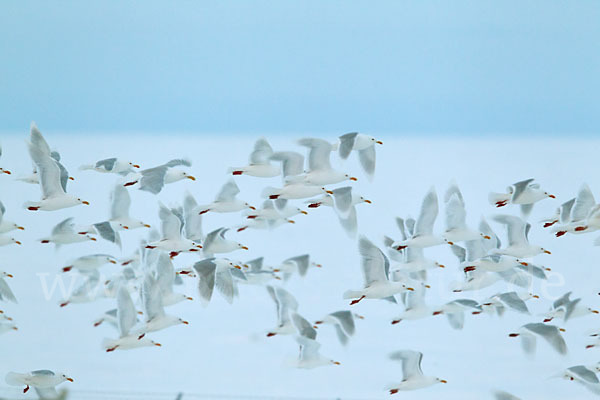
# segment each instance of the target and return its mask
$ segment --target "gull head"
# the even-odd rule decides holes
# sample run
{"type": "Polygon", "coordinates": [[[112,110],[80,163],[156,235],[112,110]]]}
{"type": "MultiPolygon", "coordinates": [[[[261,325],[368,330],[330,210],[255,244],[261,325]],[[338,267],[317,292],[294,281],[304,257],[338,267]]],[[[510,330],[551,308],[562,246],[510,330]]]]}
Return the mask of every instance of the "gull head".
{"type": "Polygon", "coordinates": [[[73,382],[74,380],[66,375],[65,374],[61,374],[61,379],[62,377],[63,381],[66,381],[73,382]]]}
{"type": "Polygon", "coordinates": [[[353,177],[347,174],[344,175],[346,179],[353,181],[357,181],[358,179],[355,177],[353,177]]]}
{"type": "Polygon", "coordinates": [[[87,201],[83,200],[79,198],[76,198],[77,203],[80,204],[89,205],[91,204],[87,201]]]}
{"type": "Polygon", "coordinates": [[[248,250],[248,247],[243,245],[244,244],[238,243],[237,244],[239,248],[244,250],[248,250]]]}
{"type": "Polygon", "coordinates": [[[547,193],[549,192],[544,192],[544,193],[547,197],[555,199],[556,197],[555,195],[551,194],[547,193]]]}
{"type": "Polygon", "coordinates": [[[253,206],[247,203],[244,203],[246,207],[252,210],[256,210],[256,207],[253,206]]]}
{"type": "Polygon", "coordinates": [[[436,377],[436,381],[440,383],[447,383],[447,381],[443,379],[437,378],[436,377]]]}
{"type": "Polygon", "coordinates": [[[138,169],[140,168],[140,165],[132,163],[132,162],[127,163],[132,167],[138,169]]]}
{"type": "Polygon", "coordinates": [[[361,203],[362,202],[366,202],[364,203],[372,204],[372,201],[367,199],[362,196],[360,196],[361,203]]]}
{"type": "Polygon", "coordinates": [[[178,320],[180,324],[190,325],[189,324],[189,322],[180,318],[178,320]]]}

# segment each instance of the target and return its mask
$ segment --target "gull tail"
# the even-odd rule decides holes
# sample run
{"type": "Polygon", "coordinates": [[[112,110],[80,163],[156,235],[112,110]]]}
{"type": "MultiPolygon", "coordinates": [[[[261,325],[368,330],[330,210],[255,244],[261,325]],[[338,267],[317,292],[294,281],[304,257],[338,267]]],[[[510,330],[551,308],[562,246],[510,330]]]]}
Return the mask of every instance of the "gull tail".
{"type": "Polygon", "coordinates": [[[362,292],[361,291],[357,291],[349,290],[343,293],[343,299],[352,299],[359,298],[362,296],[362,292]]]}
{"type": "Polygon", "coordinates": [[[5,382],[9,385],[14,386],[20,386],[24,385],[24,384],[21,378],[22,378],[22,374],[17,373],[13,372],[8,372],[5,378],[5,382]]]}

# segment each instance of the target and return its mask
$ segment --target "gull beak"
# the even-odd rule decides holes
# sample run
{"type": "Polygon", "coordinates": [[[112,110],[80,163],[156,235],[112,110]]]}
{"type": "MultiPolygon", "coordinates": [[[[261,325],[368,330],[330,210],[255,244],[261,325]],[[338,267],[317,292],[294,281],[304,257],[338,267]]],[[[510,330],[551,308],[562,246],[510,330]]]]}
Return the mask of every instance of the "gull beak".
{"type": "Polygon", "coordinates": [[[182,321],[183,324],[188,325],[189,325],[189,322],[187,321],[182,321]]]}
{"type": "Polygon", "coordinates": [[[87,201],[82,201],[82,204],[89,205],[91,204],[87,201]]]}
{"type": "Polygon", "coordinates": [[[557,197],[555,195],[550,194],[547,196],[554,199],[557,197]]]}
{"type": "Polygon", "coordinates": [[[139,170],[140,166],[141,165],[136,164],[131,165],[135,168],[138,168],[139,170]]]}
{"type": "Polygon", "coordinates": [[[439,381],[442,383],[447,383],[447,381],[442,379],[442,380],[439,381]]]}
{"type": "Polygon", "coordinates": [[[306,215],[309,213],[303,210],[302,210],[299,212],[305,215],[306,215]]]}
{"type": "Polygon", "coordinates": [[[66,380],[70,382],[71,382],[75,381],[71,378],[67,377],[66,380]]]}
{"type": "Polygon", "coordinates": [[[155,346],[159,347],[163,346],[159,343],[154,343],[155,346]]]}
{"type": "Polygon", "coordinates": [[[326,194],[327,193],[331,195],[333,195],[333,191],[329,190],[326,190],[326,194]]]}
{"type": "Polygon", "coordinates": [[[10,278],[13,278],[13,276],[14,275],[10,274],[5,275],[10,278]]]}
{"type": "Polygon", "coordinates": [[[187,300],[193,301],[193,298],[191,297],[186,297],[186,301],[187,300]]]}
{"type": "Polygon", "coordinates": [[[278,273],[276,272],[280,272],[280,269],[273,269],[273,272],[278,273]]]}
{"type": "Polygon", "coordinates": [[[189,175],[187,176],[186,177],[186,178],[191,180],[194,181],[197,179],[193,176],[189,175]]]}
{"type": "Polygon", "coordinates": [[[423,285],[428,289],[432,288],[431,287],[431,286],[427,284],[423,285]]]}
{"type": "Polygon", "coordinates": [[[256,207],[252,206],[249,206],[250,209],[255,210],[256,210],[256,207]]]}
{"type": "Polygon", "coordinates": [[[492,238],[488,235],[484,235],[483,238],[486,239],[490,240],[492,238]]]}
{"type": "Polygon", "coordinates": [[[322,268],[322,265],[320,264],[314,264],[314,266],[318,268],[322,268]]]}
{"type": "Polygon", "coordinates": [[[549,254],[553,254],[551,252],[547,250],[543,250],[544,253],[549,254]]]}
{"type": "Polygon", "coordinates": [[[443,268],[445,268],[445,265],[441,264],[438,264],[438,267],[443,268]]]}
{"type": "Polygon", "coordinates": [[[95,241],[96,241],[98,240],[94,237],[90,237],[90,240],[95,241]]]}
{"type": "Polygon", "coordinates": [[[600,314],[600,311],[596,310],[592,310],[594,309],[590,310],[591,312],[596,314],[600,314]]]}
{"type": "Polygon", "coordinates": [[[384,143],[381,141],[376,141],[377,144],[381,145],[384,143]]]}
{"type": "Polygon", "coordinates": [[[370,204],[372,204],[372,201],[367,199],[365,199],[364,202],[370,204]]]}
{"type": "Polygon", "coordinates": [[[341,365],[341,363],[336,361],[334,361],[333,364],[337,365],[341,365]]]}
{"type": "Polygon", "coordinates": [[[17,331],[19,329],[16,327],[12,327],[13,330],[17,331]]]}
{"type": "Polygon", "coordinates": [[[414,288],[410,287],[407,287],[406,290],[413,291],[414,291],[414,288]]]}
{"type": "Polygon", "coordinates": [[[447,244],[452,245],[454,245],[454,242],[448,241],[447,244]]]}
{"type": "Polygon", "coordinates": [[[315,321],[315,325],[318,325],[323,323],[323,321],[315,321]]]}
{"type": "Polygon", "coordinates": [[[8,170],[2,170],[3,173],[11,175],[10,174],[12,173],[8,170]]]}
{"type": "Polygon", "coordinates": [[[151,228],[151,225],[147,224],[142,225],[147,228],[151,228]]]}
{"type": "Polygon", "coordinates": [[[538,299],[541,298],[537,295],[532,295],[532,298],[538,299]]]}
{"type": "Polygon", "coordinates": [[[201,249],[202,247],[202,245],[196,245],[196,247],[201,249]]]}
{"type": "Polygon", "coordinates": [[[234,268],[241,270],[242,270],[242,267],[238,265],[234,265],[234,268]]]}
{"type": "Polygon", "coordinates": [[[294,224],[296,222],[293,220],[287,220],[288,223],[290,223],[294,224]]]}
{"type": "Polygon", "coordinates": [[[563,328],[559,328],[559,329],[561,332],[565,332],[567,331],[563,328]]]}
{"type": "Polygon", "coordinates": [[[125,229],[127,230],[130,228],[127,226],[122,226],[124,230],[125,229]]]}
{"type": "Polygon", "coordinates": [[[76,180],[72,177],[67,178],[72,181],[76,180]]]}
{"type": "Polygon", "coordinates": [[[520,262],[520,264],[524,266],[527,266],[530,265],[526,262],[520,262]]]}
{"type": "Polygon", "coordinates": [[[23,244],[19,241],[15,241],[16,244],[20,245],[23,244]]]}
{"type": "Polygon", "coordinates": [[[358,179],[355,177],[350,177],[349,180],[353,181],[357,181],[358,179]]]}
{"type": "Polygon", "coordinates": [[[21,230],[25,230],[26,229],[22,226],[17,226],[17,229],[21,230]]]}
{"type": "Polygon", "coordinates": [[[243,264],[242,266],[247,269],[248,268],[250,267],[246,264],[243,264]]]}
{"type": "Polygon", "coordinates": [[[242,246],[241,249],[248,250],[248,247],[244,246],[242,246]]]}
{"type": "Polygon", "coordinates": [[[117,264],[118,263],[114,260],[109,260],[109,262],[113,264],[117,264]]]}

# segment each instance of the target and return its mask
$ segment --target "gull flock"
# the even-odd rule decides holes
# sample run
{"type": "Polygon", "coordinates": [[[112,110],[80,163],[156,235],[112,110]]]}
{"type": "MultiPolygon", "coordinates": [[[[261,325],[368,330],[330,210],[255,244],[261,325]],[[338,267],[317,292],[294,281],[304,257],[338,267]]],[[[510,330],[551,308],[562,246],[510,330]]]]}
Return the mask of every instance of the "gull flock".
{"type": "MultiPolygon", "coordinates": [[[[264,327],[264,337],[285,336],[300,350],[289,366],[306,369],[331,366],[343,369],[343,361],[328,358],[317,337],[321,329],[333,329],[341,345],[349,345],[355,332],[370,319],[358,312],[361,302],[374,301],[398,304],[398,315],[389,321],[389,330],[413,321],[445,315],[451,329],[462,329],[469,317],[484,314],[502,316],[506,311],[529,315],[532,322],[507,329],[506,339],[519,341],[525,355],[535,354],[538,340],[562,356],[568,352],[565,324],[571,319],[599,314],[570,291],[548,305],[548,312],[538,317],[531,315],[527,303],[541,298],[528,290],[534,280],[546,280],[549,269],[539,263],[552,252],[528,241],[531,229],[544,230],[557,238],[567,235],[583,235],[600,230],[600,206],[585,183],[576,196],[558,206],[555,213],[539,222],[527,222],[535,203],[556,197],[530,178],[510,185],[505,191],[489,193],[490,218],[482,217],[478,227],[466,225],[467,206],[458,184],[451,182],[443,195],[444,231],[433,230],[440,210],[440,200],[433,186],[423,197],[417,219],[405,215],[396,218],[398,234],[369,237],[359,234],[357,206],[373,202],[354,190],[352,183],[358,179],[350,173],[332,168],[331,157],[343,161],[355,154],[367,178],[374,179],[377,147],[383,142],[362,133],[349,133],[331,141],[320,138],[302,138],[297,141],[298,149],[274,151],[266,138],[257,139],[246,165],[230,167],[229,176],[215,197],[198,201],[189,191],[177,205],[159,204],[160,230],[135,217],[129,191],[140,190],[156,195],[182,180],[197,181],[187,170],[193,163],[186,159],[176,159],[146,169],[130,160],[111,158],[80,166],[78,175],[115,174],[108,213],[99,210],[98,223],[78,224],[72,216],[58,223],[39,242],[60,247],[82,242],[111,242],[123,254],[122,235],[134,235],[141,243],[125,258],[107,254],[87,254],[71,259],[61,272],[79,275],[82,282],[58,306],[91,303],[100,297],[112,299],[114,306],[96,318],[92,325],[113,325],[114,335],[101,341],[103,351],[109,353],[145,347],[165,347],[151,338],[153,333],[191,323],[173,311],[180,302],[195,301],[208,307],[215,292],[231,304],[240,295],[239,284],[261,286],[274,304],[274,327],[264,327]],[[363,285],[338,294],[349,302],[345,310],[319,310],[309,317],[291,292],[283,286],[291,279],[302,279],[310,270],[324,268],[308,254],[294,254],[277,264],[266,265],[268,255],[244,261],[242,253],[249,248],[235,239],[245,231],[274,230],[318,208],[330,208],[349,237],[356,240],[357,253],[355,273],[362,272],[363,285]],[[431,290],[427,274],[452,267],[458,268],[465,278],[448,289],[457,298],[444,304],[426,304],[426,293],[431,290]],[[261,178],[282,177],[281,187],[263,186],[261,206],[247,201],[236,183],[236,179],[252,179],[259,185],[261,178]],[[239,223],[204,232],[202,218],[207,214],[239,214],[239,223]],[[427,248],[446,245],[457,259],[441,262],[426,257],[427,248]],[[477,291],[500,282],[513,289],[482,299],[474,299],[477,291]],[[184,279],[194,279],[198,292],[191,295],[177,292],[184,279]],[[175,268],[173,261],[182,253],[189,253],[198,259],[189,265],[175,268]],[[100,274],[112,264],[120,270],[105,281],[100,274]],[[519,215],[501,212],[516,207],[519,215]]],[[[33,173],[14,178],[40,188],[40,199],[23,199],[24,212],[51,212],[72,207],[93,207],[94,199],[84,199],[66,190],[73,179],[59,153],[52,149],[36,125],[32,124],[26,147],[33,164],[33,173]]],[[[420,369],[424,355],[417,349],[399,349],[387,356],[401,365],[401,372],[389,374],[397,382],[384,389],[392,396],[402,391],[423,389],[439,383],[452,385],[441,377],[427,375],[420,369]]],[[[41,399],[65,398],[54,389],[63,382],[74,381],[69,375],[44,369],[27,372],[8,371],[4,380],[8,385],[21,387],[26,394],[32,387],[41,399]]],[[[599,364],[567,366],[555,376],[579,383],[593,394],[600,395],[599,364]]],[[[9,252],[11,246],[28,246],[18,236],[25,227],[9,220],[20,210],[7,210],[0,201],[0,247],[9,252]]],[[[20,293],[14,294],[9,284],[14,272],[0,270],[0,303],[16,303],[20,293]]],[[[18,334],[18,324],[0,307],[0,334],[18,334]]],[[[0,179],[12,179],[13,172],[0,158],[0,179]]],[[[492,395],[497,399],[519,399],[512,394],[497,389],[492,395]]],[[[587,350],[600,346],[599,332],[593,332],[587,350]]],[[[600,235],[592,243],[600,245],[600,235]]],[[[436,355],[427,354],[426,362],[436,355]]]]}

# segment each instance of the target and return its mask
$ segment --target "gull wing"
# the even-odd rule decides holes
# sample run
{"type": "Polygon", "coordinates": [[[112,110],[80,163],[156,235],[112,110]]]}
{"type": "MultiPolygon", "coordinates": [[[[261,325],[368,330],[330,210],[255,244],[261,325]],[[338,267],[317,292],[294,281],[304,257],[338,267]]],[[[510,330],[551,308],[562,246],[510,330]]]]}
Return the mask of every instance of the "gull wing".
{"type": "Polygon", "coordinates": [[[146,273],[142,283],[142,291],[141,291],[145,317],[146,317],[146,321],[150,321],[156,317],[164,315],[164,310],[162,302],[162,296],[158,284],[151,274],[146,273]]]}
{"type": "Polygon", "coordinates": [[[216,269],[215,258],[208,258],[195,263],[193,267],[196,272],[197,272],[199,280],[198,281],[198,288],[200,296],[206,303],[210,302],[214,288],[215,284],[216,274],[216,269]]]}
{"type": "Polygon", "coordinates": [[[176,274],[171,260],[168,254],[164,252],[161,252],[158,258],[156,265],[156,273],[157,275],[156,280],[162,295],[166,295],[173,292],[173,287],[175,280],[176,274]]]}
{"type": "Polygon", "coordinates": [[[251,165],[264,164],[268,164],[271,156],[273,153],[273,149],[265,138],[260,138],[254,143],[254,148],[251,154],[250,153],[249,161],[251,165]]]}
{"type": "Polygon", "coordinates": [[[154,194],[158,194],[164,186],[164,180],[168,167],[164,165],[159,166],[143,170],[139,173],[142,175],[139,188],[141,190],[147,191],[154,194]]]}
{"type": "Polygon", "coordinates": [[[388,280],[387,274],[387,270],[389,270],[389,261],[382,251],[369,240],[362,235],[359,240],[359,252],[361,256],[361,264],[365,285],[368,286],[375,282],[379,282],[388,280]]]}
{"type": "Polygon", "coordinates": [[[110,219],[112,220],[122,218],[127,218],[129,215],[129,211],[131,203],[131,199],[128,190],[124,186],[120,185],[116,185],[111,193],[111,200],[110,219]]]}
{"type": "Polygon", "coordinates": [[[111,158],[100,160],[95,163],[95,168],[102,169],[106,171],[112,171],[116,163],[117,159],[118,158],[112,157],[114,158],[111,158]]]}
{"type": "Polygon", "coordinates": [[[330,160],[330,154],[332,150],[332,145],[325,140],[316,138],[305,138],[298,141],[299,145],[309,148],[309,155],[308,159],[310,171],[321,170],[327,170],[331,169],[330,160]]]}
{"type": "Polygon", "coordinates": [[[593,206],[596,204],[595,199],[588,185],[587,184],[583,184],[580,189],[571,210],[571,220],[572,222],[585,220],[593,206]]]}
{"type": "Polygon", "coordinates": [[[515,216],[507,215],[497,215],[492,218],[497,222],[505,225],[507,230],[508,241],[509,246],[519,246],[527,243],[526,234],[526,225],[524,221],[520,218],[515,216]]]}
{"type": "Polygon", "coordinates": [[[15,298],[14,294],[8,285],[4,278],[0,277],[0,300],[5,301],[10,301],[14,303],[17,303],[16,296],[15,298]]]}
{"type": "Polygon", "coordinates": [[[222,187],[216,197],[215,201],[220,202],[226,202],[233,201],[237,195],[240,191],[238,185],[232,180],[228,180],[222,187]]]}
{"type": "Polygon", "coordinates": [[[581,380],[587,383],[592,384],[599,384],[600,382],[597,376],[594,372],[582,365],[579,365],[567,368],[567,370],[578,376],[581,380]]]}
{"type": "Polygon", "coordinates": [[[424,197],[421,208],[420,213],[415,226],[414,236],[431,235],[433,231],[433,226],[438,214],[438,198],[435,189],[432,187],[424,197]]]}
{"type": "Polygon", "coordinates": [[[159,203],[159,216],[161,223],[162,239],[179,239],[181,236],[181,221],[173,212],[173,211],[166,207],[161,203],[159,203]]]}
{"type": "Polygon", "coordinates": [[[309,262],[310,258],[309,254],[305,254],[297,256],[286,259],[283,263],[287,263],[290,262],[294,263],[297,267],[300,276],[304,277],[306,274],[309,266],[309,262]]]}
{"type": "Polygon", "coordinates": [[[136,310],[130,295],[126,288],[122,285],[117,292],[117,313],[118,329],[121,337],[128,336],[130,331],[137,322],[136,310]]]}
{"type": "Polygon", "coordinates": [[[567,346],[560,332],[559,328],[553,325],[548,325],[541,323],[530,323],[523,326],[530,331],[540,336],[546,340],[557,352],[563,355],[567,353],[567,346]]]}
{"type": "Polygon", "coordinates": [[[513,189],[511,200],[513,203],[517,200],[527,188],[532,181],[533,183],[534,179],[532,178],[525,180],[515,183],[512,185],[513,189]]]}
{"type": "Polygon", "coordinates": [[[263,265],[264,257],[260,257],[255,259],[245,262],[247,263],[244,263],[248,265],[251,272],[260,272],[262,269],[263,265]]]}
{"type": "Polygon", "coordinates": [[[304,318],[300,315],[295,312],[291,314],[292,318],[292,321],[297,330],[299,335],[309,339],[316,340],[317,332],[315,328],[304,318]]]}
{"type": "Polygon", "coordinates": [[[52,235],[56,235],[74,233],[74,223],[72,222],[73,218],[74,217],[69,217],[64,220],[58,224],[52,229],[51,233],[52,235]]]}
{"type": "Polygon", "coordinates": [[[216,272],[215,281],[215,285],[218,291],[221,293],[228,303],[232,303],[236,291],[232,277],[232,276],[228,268],[224,270],[220,270],[216,272]]]}
{"type": "Polygon", "coordinates": [[[516,292],[509,292],[503,293],[498,295],[499,300],[504,304],[517,311],[523,313],[529,314],[528,308],[525,302],[520,298],[516,292]]]}
{"type": "Polygon", "coordinates": [[[186,159],[175,159],[171,160],[163,165],[165,166],[169,168],[170,168],[178,166],[182,166],[191,167],[192,164],[191,161],[190,161],[186,159]]]}
{"type": "Polygon", "coordinates": [[[363,169],[369,176],[373,176],[375,171],[376,159],[376,152],[375,147],[376,146],[372,145],[358,151],[359,159],[361,165],[363,169]]]}
{"type": "Polygon", "coordinates": [[[401,361],[402,365],[403,375],[403,380],[407,380],[416,377],[422,377],[423,375],[421,368],[421,363],[423,355],[421,352],[414,351],[410,350],[403,350],[391,353],[389,357],[393,360],[401,361]]]}
{"type": "Polygon", "coordinates": [[[274,161],[281,161],[282,165],[283,177],[294,176],[302,174],[304,171],[304,156],[300,153],[289,151],[284,152],[276,152],[271,155],[270,159],[274,161]]]}
{"type": "Polygon", "coordinates": [[[201,241],[203,236],[202,223],[202,216],[198,213],[197,209],[198,205],[195,199],[190,193],[186,193],[184,200],[183,208],[184,220],[184,229],[186,238],[197,242],[201,241]]]}
{"type": "Polygon", "coordinates": [[[345,187],[339,188],[333,190],[333,194],[334,204],[337,211],[342,215],[347,216],[350,212],[352,205],[352,189],[349,185],[345,187]]]}
{"type": "Polygon", "coordinates": [[[446,202],[445,206],[446,228],[447,231],[455,229],[461,229],[465,227],[466,213],[465,209],[464,204],[460,199],[457,194],[453,194],[446,202]]]}
{"type": "Polygon", "coordinates": [[[65,192],[60,181],[60,170],[55,160],[50,157],[50,151],[46,152],[43,147],[48,145],[39,133],[39,137],[43,143],[35,139],[34,130],[32,129],[31,141],[28,145],[29,153],[36,167],[39,174],[39,179],[42,190],[42,195],[43,199],[63,195],[65,192]]]}
{"type": "Polygon", "coordinates": [[[355,323],[353,314],[349,311],[339,311],[328,314],[338,321],[339,325],[343,330],[346,335],[353,335],[355,331],[355,323]]]}
{"type": "Polygon", "coordinates": [[[347,159],[352,151],[358,132],[352,132],[339,136],[340,144],[338,149],[339,155],[342,159],[347,159]]]}

